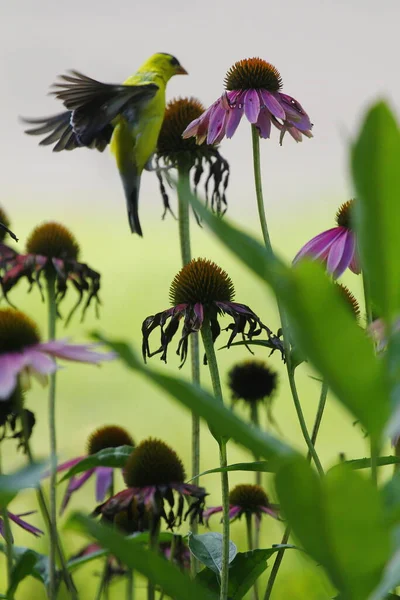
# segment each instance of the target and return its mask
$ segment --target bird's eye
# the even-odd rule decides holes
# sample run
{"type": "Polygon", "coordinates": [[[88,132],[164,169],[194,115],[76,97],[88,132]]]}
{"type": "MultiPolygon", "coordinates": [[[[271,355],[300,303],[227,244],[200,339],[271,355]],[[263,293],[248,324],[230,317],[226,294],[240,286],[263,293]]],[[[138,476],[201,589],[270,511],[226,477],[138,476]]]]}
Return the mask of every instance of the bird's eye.
{"type": "Polygon", "coordinates": [[[170,63],[171,65],[175,67],[175,66],[179,66],[180,64],[179,62],[175,57],[171,56],[170,63]]]}

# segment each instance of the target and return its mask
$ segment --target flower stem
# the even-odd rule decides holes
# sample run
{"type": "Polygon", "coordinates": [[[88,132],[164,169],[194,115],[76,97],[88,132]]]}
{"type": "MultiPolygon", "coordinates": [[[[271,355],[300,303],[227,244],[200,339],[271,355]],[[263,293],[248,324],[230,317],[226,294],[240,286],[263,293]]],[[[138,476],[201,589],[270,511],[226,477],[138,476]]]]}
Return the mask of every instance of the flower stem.
{"type": "MultiPolygon", "coordinates": [[[[181,252],[182,266],[184,266],[191,261],[191,247],[190,230],[189,207],[189,195],[186,191],[190,192],[189,169],[183,165],[178,165],[178,211],[179,235],[181,252]]],[[[196,477],[200,471],[200,419],[196,413],[192,411],[192,472],[193,484],[195,485],[199,482],[196,477]]],[[[200,385],[200,366],[199,337],[198,333],[193,333],[190,337],[190,345],[191,367],[192,383],[200,385]]],[[[194,578],[199,569],[199,564],[196,558],[192,554],[191,561],[191,573],[194,578]]],[[[191,534],[198,534],[198,524],[195,520],[191,526],[191,534]]]]}
{"type": "MultiPolygon", "coordinates": [[[[256,428],[259,428],[259,418],[258,405],[257,400],[251,404],[251,420],[253,424],[256,428]]],[[[260,536],[260,529],[256,526],[254,537],[254,548],[259,548],[260,536]]],[[[262,473],[259,471],[255,471],[255,484],[261,487],[262,479],[262,473]]],[[[254,460],[259,462],[260,457],[254,454],[254,460]]]]}
{"type": "MultiPolygon", "coordinates": [[[[246,528],[247,536],[248,550],[251,551],[258,547],[254,544],[256,544],[256,536],[253,537],[253,522],[251,513],[246,513],[246,528]]],[[[259,600],[258,587],[256,580],[253,586],[253,596],[254,600],[259,600]]],[[[257,525],[254,532],[257,533],[257,525]]]]}
{"type": "Polygon", "coordinates": [[[364,272],[363,270],[362,275],[363,286],[364,296],[365,309],[367,325],[370,325],[373,319],[372,316],[372,310],[370,298],[368,281],[367,280],[364,272]]]}
{"type": "Polygon", "coordinates": [[[127,580],[126,597],[127,600],[134,600],[135,591],[134,584],[134,571],[133,569],[129,569],[127,576],[127,580]]]}
{"type": "MultiPolygon", "coordinates": [[[[10,521],[7,509],[3,508],[0,513],[3,520],[4,532],[4,536],[6,544],[6,553],[7,573],[7,577],[8,585],[10,588],[12,582],[13,560],[13,546],[12,535],[10,525],[10,521]]],[[[0,455],[0,474],[2,473],[1,454],[0,455]]],[[[12,600],[14,595],[7,595],[7,599],[12,600]]]]}
{"type": "MultiPolygon", "coordinates": [[[[99,585],[96,592],[95,600],[101,600],[103,594],[103,590],[108,596],[108,587],[109,583],[107,579],[108,579],[108,564],[109,556],[106,556],[104,560],[103,569],[100,580],[99,585]]],[[[109,488],[107,496],[110,498],[114,495],[115,491],[114,490],[114,470],[112,474],[111,484],[109,488]]]]}
{"type": "MultiPolygon", "coordinates": [[[[296,385],[294,371],[291,360],[289,326],[287,318],[284,310],[278,297],[277,302],[283,335],[283,341],[288,377],[295,408],[303,436],[309,451],[320,475],[323,475],[323,469],[318,456],[313,445],[306,425],[299,398],[296,385]]],[[[263,196],[260,163],[260,153],[259,134],[256,127],[252,124],[252,138],[253,156],[254,176],[258,210],[260,222],[266,250],[270,257],[274,256],[267,225],[263,196]]]]}
{"type": "MultiPolygon", "coordinates": [[[[160,522],[159,520],[155,525],[152,521],[150,524],[150,541],[149,545],[150,549],[154,552],[158,552],[158,543],[160,528],[160,522]]],[[[155,585],[149,578],[148,583],[148,589],[147,600],[155,600],[155,592],[156,590],[155,585]]]]}
{"type": "MultiPolygon", "coordinates": [[[[223,515],[222,519],[223,523],[223,543],[222,552],[220,600],[227,600],[228,596],[229,566],[229,534],[230,530],[229,513],[229,485],[228,472],[221,472],[221,485],[222,499],[223,515]]],[[[205,318],[201,330],[202,338],[210,373],[214,394],[217,401],[223,402],[223,398],[219,374],[218,366],[214,349],[211,330],[209,323],[205,318]]],[[[220,467],[226,467],[228,463],[227,460],[227,440],[221,439],[219,443],[220,451],[220,467]]]]}
{"type": "MultiPolygon", "coordinates": [[[[56,493],[57,483],[56,479],[57,469],[57,447],[55,406],[56,400],[56,372],[50,374],[49,393],[49,422],[50,444],[50,519],[51,523],[50,538],[49,571],[50,571],[49,586],[49,596],[51,600],[55,599],[57,594],[56,569],[57,529],[57,500],[56,493]]],[[[49,340],[55,339],[57,311],[56,301],[55,276],[52,274],[47,274],[47,284],[48,318],[48,334],[49,340]]]]}
{"type": "MultiPolygon", "coordinates": [[[[326,381],[323,380],[321,388],[320,396],[312,433],[312,442],[314,446],[316,443],[318,434],[326,403],[328,388],[326,381]]],[[[269,600],[285,551],[283,547],[278,552],[275,559],[268,582],[264,600],[269,600]]],[[[283,545],[287,544],[291,530],[289,526],[285,530],[281,543],[283,545]]],[[[311,454],[308,452],[307,461],[311,461],[311,454]]]]}

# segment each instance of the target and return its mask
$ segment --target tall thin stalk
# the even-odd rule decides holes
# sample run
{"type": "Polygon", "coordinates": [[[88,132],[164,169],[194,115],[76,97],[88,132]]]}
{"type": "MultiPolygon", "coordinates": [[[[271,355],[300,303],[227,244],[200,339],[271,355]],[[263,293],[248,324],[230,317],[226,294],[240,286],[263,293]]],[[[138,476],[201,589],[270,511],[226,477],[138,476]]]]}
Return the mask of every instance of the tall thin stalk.
{"type": "MultiPolygon", "coordinates": [[[[311,440],[306,424],[297,390],[294,373],[294,369],[291,362],[289,327],[285,312],[278,297],[277,302],[282,327],[284,348],[288,378],[294,404],[302,433],[309,451],[320,475],[323,475],[323,468],[311,440]]],[[[259,134],[256,127],[252,124],[252,137],[253,161],[255,185],[258,211],[265,247],[269,255],[273,257],[274,255],[269,235],[268,227],[265,214],[265,210],[263,197],[261,171],[260,166],[260,153],[259,134]]]]}
{"type": "MultiPolygon", "coordinates": [[[[3,520],[4,533],[4,537],[6,544],[6,553],[7,575],[8,586],[10,587],[12,581],[13,561],[13,543],[11,530],[10,526],[10,522],[7,509],[3,508],[0,512],[1,516],[3,520]]],[[[0,475],[2,472],[2,468],[1,453],[0,456],[0,475]]],[[[14,594],[6,596],[9,600],[13,600],[14,594]]]]}
{"type": "MultiPolygon", "coordinates": [[[[222,518],[223,522],[223,539],[221,572],[220,577],[221,581],[220,594],[220,600],[227,600],[228,596],[229,562],[229,537],[230,533],[229,510],[229,481],[227,472],[221,472],[221,485],[223,514],[222,518]]],[[[202,338],[210,373],[214,394],[217,401],[223,402],[222,392],[217,361],[213,345],[211,329],[207,320],[205,318],[201,330],[202,338]]],[[[220,467],[226,467],[228,463],[227,458],[226,440],[221,439],[219,443],[220,449],[220,467]]]]}
{"type": "MultiPolygon", "coordinates": [[[[246,513],[246,528],[247,538],[248,550],[251,551],[258,547],[255,545],[255,541],[256,537],[253,533],[253,517],[251,513],[246,513]]],[[[253,596],[254,600],[259,600],[259,597],[257,581],[254,582],[253,589],[253,596]]],[[[258,527],[256,527],[255,530],[257,532],[258,527]]]]}
{"type": "MultiPolygon", "coordinates": [[[[189,194],[190,190],[189,177],[189,169],[183,164],[178,166],[178,208],[179,234],[181,253],[182,267],[190,262],[192,258],[191,251],[190,224],[189,213],[189,194]]],[[[200,419],[196,413],[192,411],[192,474],[193,482],[195,485],[199,482],[197,476],[200,471],[200,419]]],[[[200,364],[199,337],[198,333],[193,333],[190,338],[191,377],[194,384],[200,385],[200,364]]],[[[195,576],[198,570],[198,561],[193,555],[191,558],[191,568],[192,576],[195,576]]],[[[191,532],[196,535],[198,531],[198,522],[193,522],[191,526],[191,532]]]]}
{"type": "MultiPolygon", "coordinates": [[[[56,374],[55,372],[50,375],[48,409],[50,444],[50,519],[51,523],[50,538],[49,569],[50,573],[49,588],[49,595],[51,600],[55,600],[57,591],[56,570],[57,530],[57,497],[56,493],[57,485],[56,477],[57,473],[57,448],[56,425],[56,374]]],[[[56,301],[55,276],[49,272],[46,279],[47,283],[48,333],[49,340],[55,340],[57,311],[56,301]]]]}
{"type": "MultiPolygon", "coordinates": [[[[159,546],[160,523],[159,520],[156,524],[152,522],[150,524],[150,541],[149,545],[150,549],[154,552],[158,552],[159,546]]],[[[147,595],[147,600],[155,600],[155,594],[156,590],[155,585],[149,578],[148,582],[147,595]]]]}

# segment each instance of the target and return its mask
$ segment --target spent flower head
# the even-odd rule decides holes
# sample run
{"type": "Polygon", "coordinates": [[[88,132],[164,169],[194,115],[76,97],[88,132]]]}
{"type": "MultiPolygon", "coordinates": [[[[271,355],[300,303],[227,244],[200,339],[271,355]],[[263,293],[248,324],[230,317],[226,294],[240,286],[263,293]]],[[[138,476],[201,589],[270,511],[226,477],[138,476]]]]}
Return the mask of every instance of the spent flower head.
{"type": "Polygon", "coordinates": [[[47,342],[41,342],[39,331],[35,322],[23,313],[13,308],[0,309],[0,401],[7,400],[16,388],[19,380],[23,389],[29,386],[29,380],[31,375],[36,377],[42,383],[47,382],[47,376],[59,369],[55,359],[60,358],[71,361],[97,364],[105,360],[111,360],[115,358],[115,353],[106,353],[102,354],[95,351],[97,344],[71,344],[66,340],[54,340],[47,342]]]}
{"type": "Polygon", "coordinates": [[[195,98],[177,98],[169,102],[166,108],[163,124],[159,135],[156,154],[157,174],[159,179],[161,192],[164,202],[165,210],[170,210],[169,200],[165,184],[169,182],[169,168],[174,167],[192,180],[194,191],[196,193],[201,180],[205,178],[204,188],[207,202],[211,200],[211,207],[219,213],[225,212],[227,203],[225,194],[229,178],[229,164],[221,155],[217,147],[211,144],[197,145],[193,138],[182,138],[183,132],[191,121],[199,117],[205,110],[204,106],[195,98]]]}
{"type": "MultiPolygon", "coordinates": [[[[109,425],[96,429],[89,437],[87,443],[87,454],[69,460],[61,464],[57,468],[58,473],[70,469],[79,463],[88,456],[95,454],[102,450],[124,446],[134,446],[134,441],[130,434],[122,427],[115,425],[109,425]]],[[[96,502],[103,502],[113,483],[113,467],[97,466],[88,469],[77,475],[73,475],[70,479],[63,499],[60,511],[62,513],[66,508],[73,493],[77,491],[94,475],[96,482],[96,502]]]]}
{"type": "Polygon", "coordinates": [[[204,488],[185,483],[185,472],[182,462],[173,449],[160,440],[150,438],[140,443],[133,451],[124,468],[124,478],[127,488],[114,496],[96,509],[95,514],[100,514],[109,519],[126,510],[135,499],[138,512],[139,527],[143,519],[150,519],[150,526],[152,530],[156,530],[161,519],[165,521],[169,529],[179,526],[183,520],[190,516],[191,523],[197,519],[201,522],[206,492],[204,488]],[[184,512],[184,501],[185,497],[189,502],[189,507],[184,512]],[[177,496],[177,503],[173,495],[177,496]]]}
{"type": "Polygon", "coordinates": [[[241,334],[244,340],[249,340],[265,331],[273,351],[277,349],[282,351],[281,342],[248,306],[233,301],[235,293],[233,283],[228,274],[212,261],[202,258],[198,258],[185,265],[175,277],[170,288],[170,299],[172,307],[145,319],[142,326],[143,342],[142,348],[144,359],[160,353],[162,360],[166,361],[168,346],[178,329],[180,320],[184,320],[181,338],[178,344],[177,352],[180,356],[182,366],[186,359],[188,348],[188,339],[190,334],[200,331],[205,322],[210,326],[214,343],[220,334],[219,317],[226,314],[232,318],[233,323],[226,328],[232,331],[227,344],[229,348],[237,335],[241,334]],[[149,336],[156,327],[161,328],[161,346],[156,350],[151,352],[149,344],[149,336]]]}
{"type": "Polygon", "coordinates": [[[261,138],[270,138],[271,124],[280,130],[280,141],[281,145],[286,131],[298,142],[302,141],[302,136],[312,137],[312,125],[308,116],[297,100],[281,92],[282,80],[280,73],[273,65],[260,58],[251,58],[238,61],[228,70],[225,79],[225,85],[226,91],[199,117],[193,120],[182,134],[184,138],[195,136],[198,144],[202,144],[205,140],[209,144],[217,144],[225,137],[230,138],[234,135],[243,115],[256,127],[261,138]]]}
{"type": "MultiPolygon", "coordinates": [[[[256,522],[256,526],[259,527],[262,515],[267,514],[275,518],[279,518],[276,508],[270,503],[267,495],[261,486],[252,484],[240,484],[231,490],[229,496],[229,519],[232,521],[242,517],[242,515],[255,516],[256,522]]],[[[204,513],[204,517],[207,525],[210,517],[214,514],[222,512],[223,508],[221,505],[207,509],[204,513]]]]}
{"type": "Polygon", "coordinates": [[[254,359],[250,359],[237,364],[228,372],[228,384],[234,401],[240,399],[249,404],[257,403],[271,397],[275,391],[277,386],[277,373],[272,369],[268,365],[265,361],[254,359]]]}
{"type": "Polygon", "coordinates": [[[34,413],[24,407],[24,392],[18,383],[13,391],[7,399],[0,401],[0,430],[3,429],[0,438],[0,442],[6,439],[14,439],[18,440],[18,444],[17,448],[26,451],[26,443],[31,437],[36,420],[34,413]],[[18,430],[18,424],[20,428],[18,430]]]}
{"type": "Polygon", "coordinates": [[[96,303],[96,310],[100,301],[98,295],[100,287],[100,274],[92,269],[87,264],[79,262],[79,246],[73,234],[61,224],[53,222],[47,222],[35,228],[27,240],[25,254],[20,254],[5,245],[0,246],[0,279],[3,292],[6,298],[9,293],[22,278],[27,278],[31,288],[36,285],[43,297],[42,277],[55,279],[56,285],[56,300],[58,305],[66,295],[69,284],[78,291],[78,300],[70,312],[68,321],[86,296],[82,314],[82,318],[93,299],[96,303]]]}
{"type": "Polygon", "coordinates": [[[304,245],[294,258],[293,263],[297,263],[301,259],[305,257],[309,257],[322,262],[326,264],[327,271],[335,278],[340,277],[348,267],[355,274],[360,274],[360,267],[357,254],[355,233],[352,228],[352,214],[354,203],[354,198],[342,204],[337,212],[336,217],[337,226],[319,234],[304,245]]]}

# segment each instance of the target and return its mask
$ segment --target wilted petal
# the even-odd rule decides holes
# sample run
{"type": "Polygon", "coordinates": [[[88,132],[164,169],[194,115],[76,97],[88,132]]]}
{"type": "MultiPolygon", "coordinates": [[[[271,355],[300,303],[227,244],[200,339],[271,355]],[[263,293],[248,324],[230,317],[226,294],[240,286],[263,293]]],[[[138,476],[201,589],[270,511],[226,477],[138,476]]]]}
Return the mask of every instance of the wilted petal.
{"type": "Polygon", "coordinates": [[[271,126],[271,117],[269,111],[265,108],[261,108],[256,126],[258,129],[261,138],[266,139],[270,138],[271,126]]]}
{"type": "Polygon", "coordinates": [[[113,471],[112,467],[96,467],[96,502],[103,502],[107,493],[110,488],[112,484],[113,476],[113,471]]]}
{"type": "Polygon", "coordinates": [[[228,139],[232,138],[240,122],[243,115],[243,107],[240,108],[237,104],[236,106],[230,108],[227,115],[226,120],[226,136],[228,139]]]}
{"type": "Polygon", "coordinates": [[[261,96],[265,106],[269,111],[273,115],[277,118],[284,120],[286,115],[285,116],[285,111],[276,97],[271,93],[266,90],[261,90],[261,96]]]}
{"type": "Polygon", "coordinates": [[[260,100],[257,90],[249,89],[246,93],[244,99],[244,108],[245,114],[249,122],[253,124],[257,122],[258,117],[260,110],[260,100]]]}
{"type": "Polygon", "coordinates": [[[38,537],[44,533],[43,531],[31,525],[19,517],[22,516],[26,516],[30,514],[32,514],[37,511],[30,511],[30,512],[22,514],[23,515],[16,515],[8,511],[8,515],[11,520],[18,525],[23,529],[31,533],[36,537],[38,537]]]}
{"type": "Polygon", "coordinates": [[[221,137],[222,132],[222,138],[225,132],[224,125],[227,113],[227,112],[223,107],[220,102],[213,110],[211,115],[208,129],[207,142],[208,144],[212,144],[216,143],[221,137]]]}
{"type": "Polygon", "coordinates": [[[284,94],[280,92],[278,94],[280,102],[283,106],[285,110],[286,114],[286,120],[289,121],[302,131],[311,130],[312,128],[312,124],[307,114],[299,103],[295,99],[288,95],[284,94]]]}

